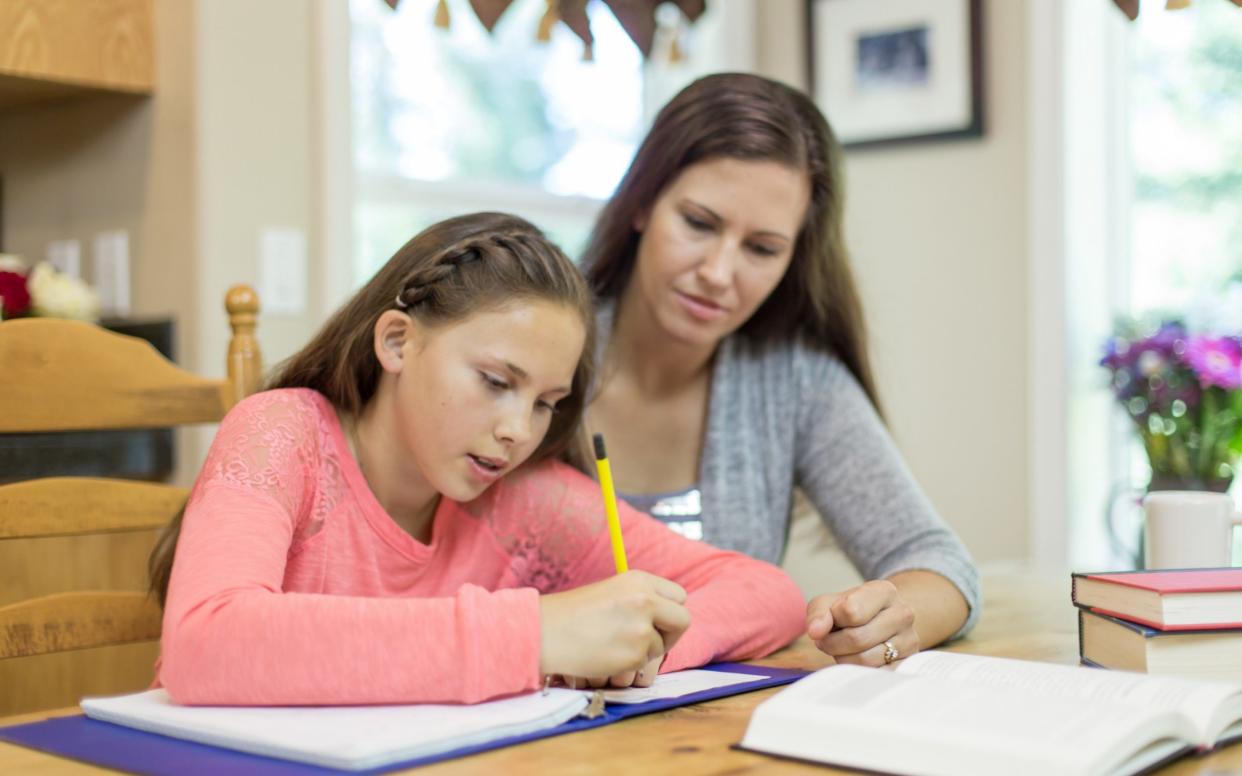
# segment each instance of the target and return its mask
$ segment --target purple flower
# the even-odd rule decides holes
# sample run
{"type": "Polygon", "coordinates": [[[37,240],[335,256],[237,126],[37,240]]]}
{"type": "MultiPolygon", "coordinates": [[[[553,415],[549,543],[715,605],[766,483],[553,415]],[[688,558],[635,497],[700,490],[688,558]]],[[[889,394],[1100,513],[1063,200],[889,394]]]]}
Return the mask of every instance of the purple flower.
{"type": "Polygon", "coordinates": [[[1149,348],[1154,349],[1166,354],[1180,354],[1185,346],[1186,330],[1181,323],[1174,321],[1167,321],[1162,324],[1157,332],[1142,342],[1149,348]]]}
{"type": "Polygon", "coordinates": [[[1105,344],[1105,353],[1099,363],[1101,366],[1105,366],[1111,370],[1115,370],[1125,365],[1129,349],[1129,345],[1128,341],[1119,337],[1110,337],[1105,344]]]}
{"type": "Polygon", "coordinates": [[[1225,389],[1233,389],[1242,388],[1242,342],[1235,338],[1198,336],[1191,339],[1186,347],[1184,357],[1195,373],[1203,387],[1218,386],[1225,389]]]}
{"type": "Polygon", "coordinates": [[[1114,371],[1121,369],[1131,369],[1145,376],[1160,373],[1169,367],[1169,363],[1182,355],[1186,346],[1186,330],[1180,322],[1169,321],[1163,323],[1155,333],[1141,338],[1129,339],[1119,336],[1109,338],[1105,345],[1105,353],[1099,364],[1114,371]]]}

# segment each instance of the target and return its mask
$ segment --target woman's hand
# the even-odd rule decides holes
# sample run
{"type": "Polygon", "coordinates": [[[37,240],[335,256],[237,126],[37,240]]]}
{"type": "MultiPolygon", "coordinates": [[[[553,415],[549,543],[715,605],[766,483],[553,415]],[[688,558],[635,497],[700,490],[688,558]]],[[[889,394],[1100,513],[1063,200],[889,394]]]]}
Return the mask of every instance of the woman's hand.
{"type": "Polygon", "coordinates": [[[908,657],[920,650],[920,640],[914,626],[915,618],[914,610],[899,594],[898,587],[888,580],[873,580],[840,593],[820,595],[810,601],[807,608],[807,634],[823,652],[834,658],[836,662],[873,666],[886,665],[886,641],[896,650],[898,658],[908,657]]]}
{"type": "Polygon", "coordinates": [[[542,596],[540,601],[541,650],[540,673],[565,677],[566,684],[585,682],[591,686],[647,686],[653,681],[663,658],[690,625],[690,615],[684,604],[687,594],[682,587],[668,580],[640,571],[631,571],[574,590],[542,596]]]}

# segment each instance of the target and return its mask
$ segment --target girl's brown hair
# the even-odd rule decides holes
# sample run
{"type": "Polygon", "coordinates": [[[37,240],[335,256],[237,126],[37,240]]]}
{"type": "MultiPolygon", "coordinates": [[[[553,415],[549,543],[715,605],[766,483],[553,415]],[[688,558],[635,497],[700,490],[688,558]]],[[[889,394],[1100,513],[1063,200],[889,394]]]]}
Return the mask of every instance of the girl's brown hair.
{"type": "MultiPolygon", "coordinates": [[[[408,241],[348,302],[332,316],[307,345],[277,368],[265,389],[310,388],[322,394],[342,413],[356,418],[375,395],[382,370],[374,353],[374,328],[382,312],[402,308],[422,324],[431,327],[453,324],[477,313],[497,310],[519,301],[546,301],[562,304],[577,313],[586,333],[586,342],[575,370],[570,394],[559,401],[545,437],[528,461],[534,462],[576,451],[585,396],[593,375],[594,325],[590,292],[576,265],[532,224],[514,216],[497,213],[475,213],[438,222],[408,241]]],[[[151,591],[164,604],[184,508],[164,530],[149,559],[151,591]]]]}
{"type": "Polygon", "coordinates": [[[878,411],[880,406],[867,351],[865,326],[861,305],[843,239],[842,218],[844,194],[840,148],[824,116],[805,94],[775,81],[751,74],[725,73],[702,77],[683,89],[660,111],[621,183],[597,221],[583,257],[591,289],[602,299],[619,299],[632,274],[641,234],[634,228],[639,216],[650,212],[661,193],[688,166],[718,158],[777,162],[806,172],[810,183],[810,203],[796,242],[791,266],[772,293],[739,331],[750,339],[800,338],[838,356],[856,378],[878,411]]]}

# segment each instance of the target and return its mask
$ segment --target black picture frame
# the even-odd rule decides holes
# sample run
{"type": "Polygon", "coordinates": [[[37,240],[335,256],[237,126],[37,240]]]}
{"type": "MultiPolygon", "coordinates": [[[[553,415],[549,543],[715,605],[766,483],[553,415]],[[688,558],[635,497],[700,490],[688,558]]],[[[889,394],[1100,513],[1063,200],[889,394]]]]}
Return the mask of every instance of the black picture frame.
{"type": "MultiPolygon", "coordinates": [[[[805,0],[807,90],[832,125],[843,147],[853,149],[978,138],[984,135],[983,13],[980,0],[805,0]],[[914,59],[922,62],[904,71],[915,75],[902,81],[881,78],[875,91],[880,99],[857,98],[866,68],[866,46],[873,43],[890,50],[896,42],[920,53],[914,59]],[[937,51],[934,43],[955,35],[936,35],[937,26],[958,23],[958,13],[968,28],[960,38],[967,50],[937,51]],[[938,107],[946,117],[927,117],[926,105],[935,105],[938,90],[957,96],[938,107]],[[932,68],[937,60],[952,64],[942,74],[932,68]],[[853,80],[855,95],[842,86],[842,78],[853,80]],[[842,37],[854,44],[853,50],[847,52],[839,45],[842,37]],[[837,42],[833,56],[824,51],[829,40],[837,42]],[[939,90],[925,85],[932,78],[939,82],[939,90]],[[831,27],[833,16],[846,23],[831,27]],[[912,27],[909,19],[920,19],[912,27]]],[[[884,77],[884,56],[875,72],[884,77]]]]}

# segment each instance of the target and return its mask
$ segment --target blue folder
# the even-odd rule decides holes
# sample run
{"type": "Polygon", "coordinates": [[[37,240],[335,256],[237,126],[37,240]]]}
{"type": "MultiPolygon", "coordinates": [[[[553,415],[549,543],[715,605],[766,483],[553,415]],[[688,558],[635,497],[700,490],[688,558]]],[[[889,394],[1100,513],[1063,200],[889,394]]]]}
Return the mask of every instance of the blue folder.
{"type": "Polygon", "coordinates": [[[311,776],[333,774],[377,774],[424,765],[539,739],[602,726],[631,717],[794,682],[810,672],[804,670],[767,667],[736,663],[720,663],[704,667],[708,669],[753,675],[756,681],[716,688],[669,699],[660,699],[637,704],[607,706],[603,715],[593,719],[577,718],[556,727],[363,771],[346,771],[254,755],[150,733],[74,715],[0,729],[0,739],[75,760],[146,776],[204,776],[227,773],[233,776],[311,776]]]}

